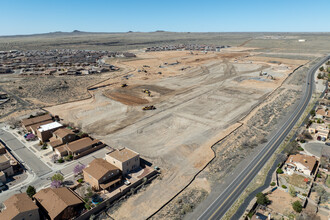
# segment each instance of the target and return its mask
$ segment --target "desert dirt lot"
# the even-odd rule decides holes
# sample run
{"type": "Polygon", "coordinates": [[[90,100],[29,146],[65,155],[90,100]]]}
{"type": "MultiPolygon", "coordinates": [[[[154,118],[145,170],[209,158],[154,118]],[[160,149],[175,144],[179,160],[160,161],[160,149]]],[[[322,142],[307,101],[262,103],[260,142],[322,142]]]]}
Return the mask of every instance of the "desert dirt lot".
{"type": "Polygon", "coordinates": [[[233,51],[228,50],[218,53],[198,54],[191,54],[186,51],[158,52],[136,54],[139,58],[117,63],[122,69],[126,69],[126,75],[114,78],[100,85],[112,84],[91,91],[93,98],[46,108],[52,113],[60,116],[64,121],[74,123],[97,138],[114,147],[124,146],[133,149],[162,170],[162,181],[156,181],[145,191],[127,200],[114,214],[114,219],[145,219],[158,209],[191,181],[194,175],[199,171],[213,158],[214,154],[210,147],[220,139],[217,139],[240,125],[241,119],[268,96],[274,89],[278,88],[291,72],[300,65],[306,64],[306,60],[279,59],[273,60],[269,57],[253,59],[258,53],[244,49],[234,48],[233,51]],[[144,105],[153,105],[158,109],[151,111],[141,111],[144,105]],[[144,93],[142,89],[149,89],[150,95],[144,93]],[[125,82],[128,87],[120,87],[125,82]]]}

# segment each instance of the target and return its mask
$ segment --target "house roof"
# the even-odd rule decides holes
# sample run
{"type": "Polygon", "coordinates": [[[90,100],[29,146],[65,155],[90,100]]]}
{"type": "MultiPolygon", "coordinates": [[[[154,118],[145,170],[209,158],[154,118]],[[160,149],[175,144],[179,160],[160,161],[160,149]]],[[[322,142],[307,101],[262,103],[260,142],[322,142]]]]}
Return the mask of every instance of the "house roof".
{"type": "Polygon", "coordinates": [[[63,125],[58,122],[52,122],[50,123],[39,126],[41,127],[37,130],[40,132],[42,132],[58,128],[62,127],[63,125]]]}
{"type": "Polygon", "coordinates": [[[67,149],[72,152],[76,152],[85,148],[94,144],[98,143],[98,141],[97,140],[93,140],[89,137],[85,137],[69,143],[66,145],[67,149]]]}
{"type": "Polygon", "coordinates": [[[38,192],[34,196],[37,200],[48,213],[49,217],[53,219],[57,216],[64,210],[68,207],[76,205],[81,204],[83,203],[81,199],[79,198],[67,188],[65,187],[61,187],[63,188],[49,188],[43,189],[38,192]]]}
{"type": "Polygon", "coordinates": [[[294,155],[290,155],[287,160],[286,163],[289,164],[294,164],[299,163],[306,167],[308,170],[312,171],[315,165],[317,160],[314,157],[306,155],[298,154],[294,155]]]}
{"type": "Polygon", "coordinates": [[[12,196],[4,202],[5,207],[6,207],[0,214],[0,219],[12,219],[16,216],[21,213],[39,209],[38,208],[38,207],[31,199],[26,193],[19,193],[21,194],[16,194],[12,196]]]}
{"type": "Polygon", "coordinates": [[[326,112],[323,108],[319,108],[316,112],[317,115],[326,116],[328,116],[327,111],[326,112]]]}
{"type": "Polygon", "coordinates": [[[134,157],[139,155],[139,154],[127,148],[121,148],[123,149],[118,149],[108,153],[107,155],[111,156],[111,157],[116,159],[121,162],[124,162],[134,157]]]}
{"type": "Polygon", "coordinates": [[[9,161],[8,157],[5,156],[5,154],[1,155],[0,156],[0,163],[3,163],[9,161]]]}
{"type": "Polygon", "coordinates": [[[56,140],[58,139],[54,140],[50,140],[49,145],[54,148],[59,147],[57,146],[63,145],[63,144],[61,140],[56,140]]]}
{"type": "Polygon", "coordinates": [[[74,135],[74,132],[72,130],[65,128],[61,128],[57,130],[53,133],[60,138],[64,138],[66,136],[70,134],[74,135]]]}
{"type": "Polygon", "coordinates": [[[105,160],[101,158],[96,158],[83,170],[94,178],[98,180],[99,180],[105,175],[109,172],[114,172],[120,169],[115,166],[111,164],[105,160]]]}
{"type": "Polygon", "coordinates": [[[67,152],[67,150],[64,145],[61,145],[57,147],[56,148],[55,150],[60,153],[67,152]]]}
{"type": "Polygon", "coordinates": [[[29,126],[31,129],[31,130],[35,131],[42,125],[48,124],[53,122],[53,120],[46,120],[48,121],[44,121],[39,123],[33,124],[29,126]]]}
{"type": "Polygon", "coordinates": [[[22,123],[24,126],[28,126],[34,124],[39,123],[43,121],[51,120],[52,118],[50,114],[44,114],[46,115],[38,116],[37,116],[33,118],[24,119],[23,118],[22,123]]]}

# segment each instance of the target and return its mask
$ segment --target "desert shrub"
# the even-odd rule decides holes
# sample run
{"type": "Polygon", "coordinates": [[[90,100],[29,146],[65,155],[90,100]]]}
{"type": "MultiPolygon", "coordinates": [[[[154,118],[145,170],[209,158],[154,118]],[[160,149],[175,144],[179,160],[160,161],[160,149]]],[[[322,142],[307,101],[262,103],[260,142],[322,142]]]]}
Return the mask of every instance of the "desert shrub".
{"type": "Polygon", "coordinates": [[[283,174],[284,173],[282,169],[280,168],[279,167],[276,171],[277,174],[283,174]]]}
{"type": "Polygon", "coordinates": [[[300,201],[294,201],[296,202],[292,203],[292,207],[296,212],[300,213],[302,210],[302,205],[300,201]]]}
{"type": "Polygon", "coordinates": [[[273,182],[269,185],[271,186],[275,186],[276,184],[277,183],[273,182]]]}
{"type": "Polygon", "coordinates": [[[286,185],[282,185],[283,190],[284,189],[287,189],[287,186],[286,185]]]}

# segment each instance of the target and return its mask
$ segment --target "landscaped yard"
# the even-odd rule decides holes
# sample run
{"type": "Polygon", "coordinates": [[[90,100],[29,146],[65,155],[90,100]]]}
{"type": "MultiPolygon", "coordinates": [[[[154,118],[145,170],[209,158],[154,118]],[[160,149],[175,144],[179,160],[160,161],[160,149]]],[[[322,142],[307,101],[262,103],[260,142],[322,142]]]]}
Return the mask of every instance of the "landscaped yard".
{"type": "MultiPolygon", "coordinates": [[[[303,189],[307,189],[307,185],[308,186],[304,180],[306,179],[306,177],[301,175],[295,174],[295,173],[290,176],[291,175],[285,175],[285,177],[284,177],[287,181],[288,183],[292,185],[303,189]]],[[[307,178],[309,181],[310,183],[311,179],[311,178],[307,178]]]]}

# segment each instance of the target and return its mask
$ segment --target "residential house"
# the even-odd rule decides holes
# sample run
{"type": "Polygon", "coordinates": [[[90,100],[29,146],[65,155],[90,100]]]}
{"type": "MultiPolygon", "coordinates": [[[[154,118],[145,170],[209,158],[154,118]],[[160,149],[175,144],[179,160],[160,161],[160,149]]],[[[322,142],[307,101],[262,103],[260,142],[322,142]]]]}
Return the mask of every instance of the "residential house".
{"type": "Polygon", "coordinates": [[[140,159],[139,154],[134,151],[127,148],[123,148],[112,151],[106,154],[106,160],[110,163],[117,167],[122,171],[123,175],[125,175],[130,172],[140,167],[140,159]]]}
{"type": "Polygon", "coordinates": [[[84,180],[91,185],[94,190],[98,191],[102,189],[105,190],[114,187],[121,182],[122,174],[122,173],[119,168],[111,164],[105,160],[100,158],[96,158],[83,170],[84,180]]]}
{"type": "Polygon", "coordinates": [[[324,124],[320,124],[314,123],[308,128],[308,131],[312,134],[316,134],[316,136],[319,140],[326,141],[326,139],[327,139],[329,135],[329,131],[328,127],[324,124]]]}
{"type": "Polygon", "coordinates": [[[59,145],[61,146],[57,146],[54,151],[55,151],[55,155],[56,153],[59,157],[63,157],[68,155],[68,151],[65,145],[59,145]]]}
{"type": "Polygon", "coordinates": [[[19,193],[21,194],[16,194],[12,196],[3,203],[4,204],[4,208],[0,213],[0,219],[7,220],[39,220],[40,218],[39,213],[39,209],[38,207],[26,193],[19,193]]]}
{"type": "Polygon", "coordinates": [[[66,187],[60,188],[46,188],[41,190],[34,195],[37,204],[40,208],[41,213],[46,216],[46,218],[53,220],[58,220],[75,218],[82,210],[84,206],[84,202],[78,195],[66,187]]]}
{"type": "Polygon", "coordinates": [[[49,114],[44,114],[46,115],[36,116],[32,118],[24,119],[21,121],[22,123],[23,128],[28,131],[30,132],[31,131],[29,127],[30,126],[34,124],[36,124],[46,121],[52,120],[52,116],[49,114]]]}
{"type": "Polygon", "coordinates": [[[28,130],[35,135],[37,135],[37,131],[40,126],[48,124],[53,122],[53,120],[49,120],[45,121],[35,124],[28,126],[28,130]]]}
{"type": "Polygon", "coordinates": [[[47,141],[52,137],[52,133],[56,130],[63,127],[63,125],[58,122],[53,122],[48,124],[42,125],[37,129],[37,135],[40,141],[41,140],[43,142],[47,141]]]}
{"type": "Polygon", "coordinates": [[[328,111],[326,109],[322,108],[318,108],[315,113],[315,118],[322,119],[327,119],[329,118],[328,111]]]}
{"type": "Polygon", "coordinates": [[[73,155],[74,157],[87,151],[91,149],[95,146],[99,144],[99,141],[97,140],[93,140],[89,137],[85,137],[72,142],[66,144],[65,146],[67,150],[69,155],[73,155]]]}
{"type": "Polygon", "coordinates": [[[307,155],[299,154],[295,154],[297,155],[290,155],[286,162],[285,163],[285,171],[290,175],[294,173],[294,171],[297,171],[309,176],[313,175],[317,167],[317,163],[318,163],[315,157],[307,155]]]}
{"type": "Polygon", "coordinates": [[[318,124],[314,123],[312,123],[308,128],[309,133],[311,134],[315,134],[317,131],[318,124]]]}
{"type": "Polygon", "coordinates": [[[69,129],[65,128],[60,128],[53,132],[53,137],[50,138],[50,140],[49,144],[53,151],[56,147],[73,141],[76,140],[77,137],[73,131],[69,129]]]}
{"type": "MultiPolygon", "coordinates": [[[[2,171],[6,176],[7,177],[14,175],[14,170],[12,165],[11,164],[10,160],[6,154],[2,154],[1,156],[0,154],[0,171],[2,171]]],[[[1,174],[2,178],[0,179],[4,180],[3,174],[2,176],[1,174]]],[[[5,181],[1,181],[4,182],[7,180],[5,178],[5,181]]]]}

